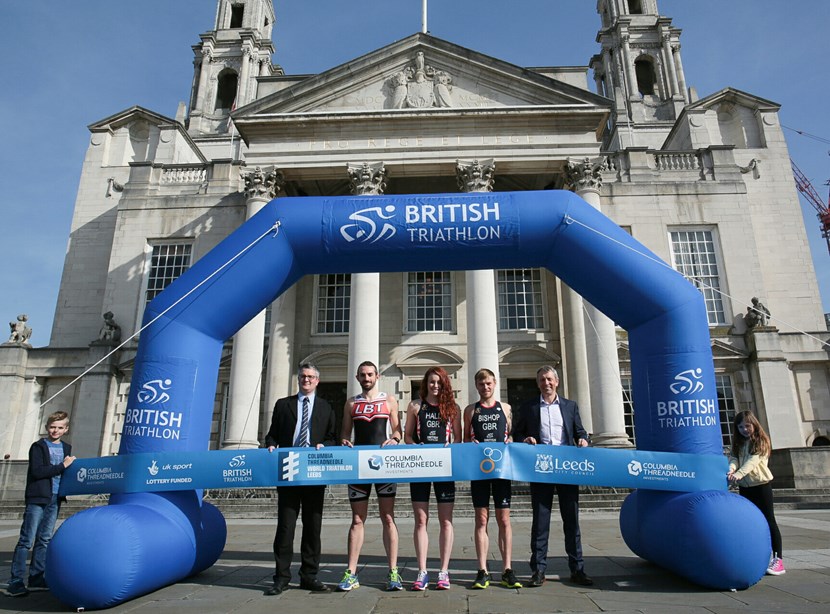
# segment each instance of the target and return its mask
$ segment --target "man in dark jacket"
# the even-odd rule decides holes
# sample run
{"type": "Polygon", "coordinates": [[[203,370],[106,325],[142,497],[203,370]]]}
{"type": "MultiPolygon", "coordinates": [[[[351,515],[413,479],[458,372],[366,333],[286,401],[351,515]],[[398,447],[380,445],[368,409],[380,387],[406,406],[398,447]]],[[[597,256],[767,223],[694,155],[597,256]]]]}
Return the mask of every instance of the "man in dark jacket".
{"type": "Polygon", "coordinates": [[[65,498],[58,495],[61,474],[76,459],[71,454],[71,445],[60,440],[69,429],[68,413],[59,410],[48,416],[46,424],[47,436],[33,443],[30,448],[25,495],[25,509],[19,539],[13,554],[10,579],[6,591],[8,596],[19,597],[27,596],[30,590],[47,590],[48,586],[44,577],[46,552],[53,533],[60,505],[65,498]],[[28,551],[34,543],[28,579],[28,589],[24,583],[28,551]]]}
{"type": "MultiPolygon", "coordinates": [[[[558,500],[562,521],[571,582],[588,587],[594,583],[584,570],[578,514],[579,508],[578,503],[579,485],[568,484],[531,483],[532,526],[531,531],[531,555],[530,564],[532,575],[528,587],[540,587],[545,581],[552,501],[554,491],[558,496],[558,500]]],[[[539,397],[522,404],[515,419],[513,436],[515,441],[531,444],[563,445],[584,447],[589,445],[588,435],[582,424],[577,404],[556,394],[560,378],[553,366],[543,366],[537,372],[537,384],[541,393],[539,397]]]]}
{"type": "MultiPolygon", "coordinates": [[[[323,584],[317,577],[321,552],[322,515],[326,486],[288,486],[278,488],[278,505],[277,528],[274,541],[274,552],[276,567],[273,587],[267,591],[266,595],[279,595],[288,587],[291,576],[290,567],[293,557],[293,545],[296,523],[302,507],[303,528],[301,542],[300,588],[314,592],[329,592],[330,588],[323,584]]],[[[315,395],[319,380],[319,370],[311,364],[302,364],[298,372],[299,394],[277,400],[274,408],[271,425],[265,441],[270,453],[277,447],[314,447],[318,449],[326,445],[336,445],[335,414],[329,403],[315,395]]]]}

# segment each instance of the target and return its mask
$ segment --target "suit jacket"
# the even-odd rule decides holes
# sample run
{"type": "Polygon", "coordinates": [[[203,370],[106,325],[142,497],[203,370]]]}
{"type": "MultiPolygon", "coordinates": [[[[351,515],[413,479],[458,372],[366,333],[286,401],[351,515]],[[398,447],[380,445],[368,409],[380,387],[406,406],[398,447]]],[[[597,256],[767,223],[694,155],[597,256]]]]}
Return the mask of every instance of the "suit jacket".
{"type": "MultiPolygon", "coordinates": [[[[265,447],[294,447],[294,434],[298,417],[298,394],[280,399],[276,402],[272,417],[271,425],[265,439],[265,447]]],[[[319,444],[326,446],[337,445],[335,430],[335,414],[329,403],[316,394],[312,410],[309,437],[312,448],[319,444]]]]}
{"type": "MultiPolygon", "coordinates": [[[[533,437],[539,442],[541,438],[540,397],[538,396],[534,399],[526,402],[521,405],[517,414],[514,418],[513,437],[515,442],[521,442],[528,437],[533,437]]],[[[577,403],[559,395],[559,404],[563,419],[564,438],[566,445],[576,446],[579,439],[590,439],[582,424],[577,403]]]]}

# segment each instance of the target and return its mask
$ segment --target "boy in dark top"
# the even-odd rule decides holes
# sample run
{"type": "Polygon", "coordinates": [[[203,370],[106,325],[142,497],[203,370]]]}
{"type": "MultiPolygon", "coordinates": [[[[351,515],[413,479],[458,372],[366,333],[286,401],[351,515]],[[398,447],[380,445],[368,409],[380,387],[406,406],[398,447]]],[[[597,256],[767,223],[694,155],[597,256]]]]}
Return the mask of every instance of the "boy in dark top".
{"type": "Polygon", "coordinates": [[[53,533],[60,505],[65,498],[58,495],[61,474],[76,459],[71,454],[71,445],[60,440],[69,429],[68,413],[59,410],[48,416],[46,424],[47,436],[33,443],[30,448],[25,497],[25,510],[19,539],[13,554],[10,579],[6,591],[9,596],[20,597],[27,596],[30,590],[47,590],[48,586],[44,577],[46,552],[53,533]],[[28,578],[28,589],[24,584],[27,554],[34,544],[28,578]]]}

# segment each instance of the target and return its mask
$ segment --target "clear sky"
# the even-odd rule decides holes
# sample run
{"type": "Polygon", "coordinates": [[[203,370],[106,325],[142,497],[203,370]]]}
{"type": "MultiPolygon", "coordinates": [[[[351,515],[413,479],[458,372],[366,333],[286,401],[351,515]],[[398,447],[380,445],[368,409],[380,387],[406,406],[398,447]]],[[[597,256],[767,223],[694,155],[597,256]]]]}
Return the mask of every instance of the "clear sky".
{"type": "MultiPolygon", "coordinates": [[[[198,35],[213,28],[216,0],[84,0],[76,3],[63,0],[0,1],[0,23],[5,24],[0,44],[4,67],[0,91],[0,207],[0,341],[7,339],[5,325],[20,313],[28,313],[35,347],[48,344],[76,193],[89,138],[88,125],[136,104],[173,118],[179,102],[188,100],[194,68],[191,46],[199,42],[198,35]]],[[[793,157],[826,202],[830,165],[829,72],[827,66],[827,25],[830,20],[830,3],[826,0],[658,0],[659,11],[681,29],[682,58],[688,84],[702,97],[730,86],[781,104],[780,117],[793,157]],[[798,135],[796,129],[819,138],[798,135]]],[[[600,23],[595,0],[429,0],[429,27],[432,35],[521,66],[585,66],[599,49],[595,39],[600,23]]],[[[273,36],[276,49],[274,60],[289,74],[318,73],[421,30],[421,0],[274,0],[277,21],[273,36]]],[[[801,203],[826,312],[830,312],[830,256],[811,206],[801,203]]]]}

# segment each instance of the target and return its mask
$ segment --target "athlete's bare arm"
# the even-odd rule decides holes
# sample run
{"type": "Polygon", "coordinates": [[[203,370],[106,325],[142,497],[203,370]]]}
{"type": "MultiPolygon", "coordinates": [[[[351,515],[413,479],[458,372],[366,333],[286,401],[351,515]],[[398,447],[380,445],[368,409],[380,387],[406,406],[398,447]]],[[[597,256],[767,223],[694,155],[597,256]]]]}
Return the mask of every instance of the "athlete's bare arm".
{"type": "Polygon", "coordinates": [[[350,398],[345,404],[344,406],[341,430],[341,445],[349,447],[353,447],[351,439],[353,424],[352,411],[354,403],[354,398],[350,398]]]}
{"type": "Polygon", "coordinates": [[[406,419],[404,441],[408,444],[414,444],[414,435],[416,427],[417,418],[420,407],[420,402],[412,400],[407,407],[407,415],[406,419]]]}
{"type": "Polygon", "coordinates": [[[463,418],[463,422],[464,442],[474,442],[476,441],[473,435],[472,428],[472,416],[474,411],[475,405],[471,404],[465,408],[463,418]]]}
{"type": "Polygon", "coordinates": [[[391,433],[389,438],[381,446],[392,445],[397,445],[402,440],[402,435],[398,410],[398,403],[396,398],[387,395],[386,401],[389,412],[389,426],[391,433]]]}
{"type": "Polygon", "coordinates": [[[462,440],[462,427],[461,412],[460,407],[456,404],[456,418],[452,422],[452,443],[460,443],[462,440]]]}
{"type": "Polygon", "coordinates": [[[505,415],[507,423],[507,430],[508,436],[505,443],[510,443],[513,441],[512,434],[512,407],[508,403],[502,402],[501,405],[505,415]]]}

